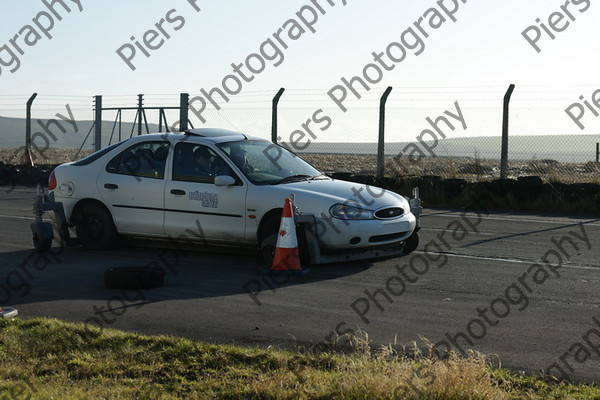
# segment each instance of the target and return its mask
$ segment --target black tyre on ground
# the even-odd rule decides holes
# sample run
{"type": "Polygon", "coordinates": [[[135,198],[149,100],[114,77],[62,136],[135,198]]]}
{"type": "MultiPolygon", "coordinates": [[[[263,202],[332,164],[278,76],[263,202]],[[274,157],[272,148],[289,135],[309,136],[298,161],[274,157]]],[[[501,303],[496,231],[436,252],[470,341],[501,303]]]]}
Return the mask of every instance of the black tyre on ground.
{"type": "Polygon", "coordinates": [[[260,235],[261,239],[260,246],[261,244],[261,253],[265,264],[269,269],[272,264],[274,256],[276,243],[277,239],[277,234],[279,230],[281,218],[281,214],[280,213],[271,216],[265,223],[263,227],[260,235]]]}
{"type": "Polygon", "coordinates": [[[32,233],[33,244],[36,251],[41,252],[45,252],[51,249],[53,239],[54,239],[53,226],[50,222],[37,221],[30,224],[30,226],[32,233]]]}
{"type": "Polygon", "coordinates": [[[274,258],[277,239],[277,234],[271,234],[262,240],[261,245],[261,252],[265,265],[269,268],[272,266],[274,258]]]}
{"type": "Polygon", "coordinates": [[[52,243],[53,238],[41,240],[36,233],[33,236],[33,244],[35,249],[39,252],[45,252],[49,250],[50,250],[52,243]]]}
{"type": "Polygon", "coordinates": [[[416,250],[419,244],[419,237],[417,233],[413,231],[413,233],[410,237],[405,240],[403,252],[405,254],[409,254],[416,250]]]}
{"type": "MultiPolygon", "coordinates": [[[[267,267],[270,268],[273,262],[281,219],[281,214],[271,217],[265,224],[261,236],[262,237],[261,244],[261,253],[264,262],[267,267]]],[[[301,229],[296,229],[299,251],[300,261],[302,265],[308,265],[310,260],[307,248],[305,244],[306,239],[301,229]]]]}
{"type": "Polygon", "coordinates": [[[141,266],[129,266],[127,267],[112,267],[106,270],[104,274],[104,280],[105,286],[115,289],[150,289],[160,287],[164,284],[164,271],[161,267],[141,266]]]}
{"type": "Polygon", "coordinates": [[[113,245],[117,234],[116,229],[111,216],[107,209],[101,205],[96,203],[91,203],[82,206],[77,215],[75,222],[76,234],[81,243],[85,248],[92,249],[105,249],[113,245]]]}

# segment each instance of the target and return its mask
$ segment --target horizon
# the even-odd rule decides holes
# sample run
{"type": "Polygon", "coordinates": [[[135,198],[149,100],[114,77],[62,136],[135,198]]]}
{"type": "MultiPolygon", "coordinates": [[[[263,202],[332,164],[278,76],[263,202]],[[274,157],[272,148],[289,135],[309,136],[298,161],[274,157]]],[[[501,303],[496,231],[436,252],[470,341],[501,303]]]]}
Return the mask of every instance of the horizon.
{"type": "MultiPolygon", "coordinates": [[[[537,159],[552,159],[560,162],[583,163],[594,160],[595,147],[600,140],[599,135],[583,134],[574,135],[556,134],[510,136],[509,141],[509,161],[529,161],[537,159]]],[[[395,141],[387,140],[385,144],[385,156],[427,157],[498,160],[500,156],[500,136],[482,135],[480,136],[436,138],[428,141],[428,136],[424,136],[421,141],[395,141]]],[[[46,135],[47,142],[40,138],[36,138],[39,134],[33,136],[34,147],[33,152],[37,148],[74,149],[80,148],[89,149],[93,147],[93,135],[89,134],[94,120],[76,120],[77,130],[63,122],[65,133],[61,136],[56,124],[52,126],[56,141],[46,135]]],[[[288,143],[281,144],[299,154],[337,154],[374,156],[377,151],[377,141],[329,142],[315,140],[307,148],[295,148],[288,143]]],[[[25,142],[24,132],[25,118],[0,116],[0,134],[3,139],[0,148],[16,149],[22,147],[25,142]],[[6,119],[20,126],[12,131],[6,130],[6,119]]],[[[105,146],[119,141],[116,130],[112,131],[113,121],[103,120],[103,142],[105,146]],[[109,143],[111,132],[113,136],[109,143]]],[[[138,134],[131,122],[124,122],[121,141],[138,134]]],[[[33,132],[40,132],[38,120],[32,121],[33,132]]],[[[158,132],[158,125],[149,123],[150,133],[158,132]]],[[[41,121],[44,125],[48,123],[47,119],[41,121]]]]}

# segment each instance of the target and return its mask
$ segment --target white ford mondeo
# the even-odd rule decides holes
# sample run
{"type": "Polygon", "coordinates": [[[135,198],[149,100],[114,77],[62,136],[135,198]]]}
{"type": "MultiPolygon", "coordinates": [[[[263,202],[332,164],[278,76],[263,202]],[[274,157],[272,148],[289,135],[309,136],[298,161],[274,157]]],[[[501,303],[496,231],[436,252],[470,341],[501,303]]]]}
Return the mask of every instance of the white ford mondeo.
{"type": "Polygon", "coordinates": [[[343,254],[378,251],[373,255],[381,255],[389,248],[404,253],[412,252],[418,244],[418,222],[406,197],[380,188],[330,178],[284,148],[265,140],[230,131],[213,129],[195,129],[180,133],[161,133],[138,136],[110,146],[78,161],[59,165],[50,176],[48,201],[62,205],[67,225],[73,227],[81,244],[88,248],[97,249],[109,247],[119,235],[168,239],[184,238],[207,244],[251,246],[261,249],[267,261],[274,249],[285,198],[292,196],[298,216],[297,223],[309,226],[300,237],[300,247],[310,247],[323,256],[312,258],[312,262],[327,262],[326,254],[343,254]]]}

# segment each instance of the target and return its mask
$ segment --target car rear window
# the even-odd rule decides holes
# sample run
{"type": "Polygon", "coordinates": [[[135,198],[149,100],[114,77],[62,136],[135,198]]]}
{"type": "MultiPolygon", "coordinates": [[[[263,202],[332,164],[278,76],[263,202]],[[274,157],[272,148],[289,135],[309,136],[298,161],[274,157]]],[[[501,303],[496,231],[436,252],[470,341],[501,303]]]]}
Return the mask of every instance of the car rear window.
{"type": "Polygon", "coordinates": [[[90,155],[83,158],[73,163],[72,165],[79,166],[84,166],[90,164],[109,152],[122,143],[120,142],[119,142],[100,150],[95,152],[90,155]]]}

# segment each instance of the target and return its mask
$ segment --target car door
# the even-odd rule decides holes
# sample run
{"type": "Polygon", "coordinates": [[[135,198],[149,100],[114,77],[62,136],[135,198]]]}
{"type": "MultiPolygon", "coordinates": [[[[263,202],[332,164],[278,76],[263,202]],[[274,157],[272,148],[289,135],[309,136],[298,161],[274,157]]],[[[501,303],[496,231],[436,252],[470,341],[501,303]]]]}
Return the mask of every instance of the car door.
{"type": "Polygon", "coordinates": [[[177,238],[183,236],[190,239],[221,243],[239,243],[245,241],[246,214],[245,209],[247,186],[235,173],[229,165],[214,151],[205,145],[183,142],[175,146],[172,163],[171,174],[171,179],[167,180],[165,191],[165,231],[170,237],[177,238]],[[214,182],[217,175],[227,175],[234,178],[235,184],[228,186],[216,186],[214,182]],[[193,158],[200,153],[210,156],[210,172],[204,168],[198,168],[198,159],[193,158]]]}
{"type": "Polygon", "coordinates": [[[98,189],[105,202],[112,212],[117,230],[121,233],[155,236],[164,236],[164,211],[165,169],[169,151],[169,143],[165,141],[145,141],[131,146],[113,158],[99,176],[97,182],[98,189]]]}

